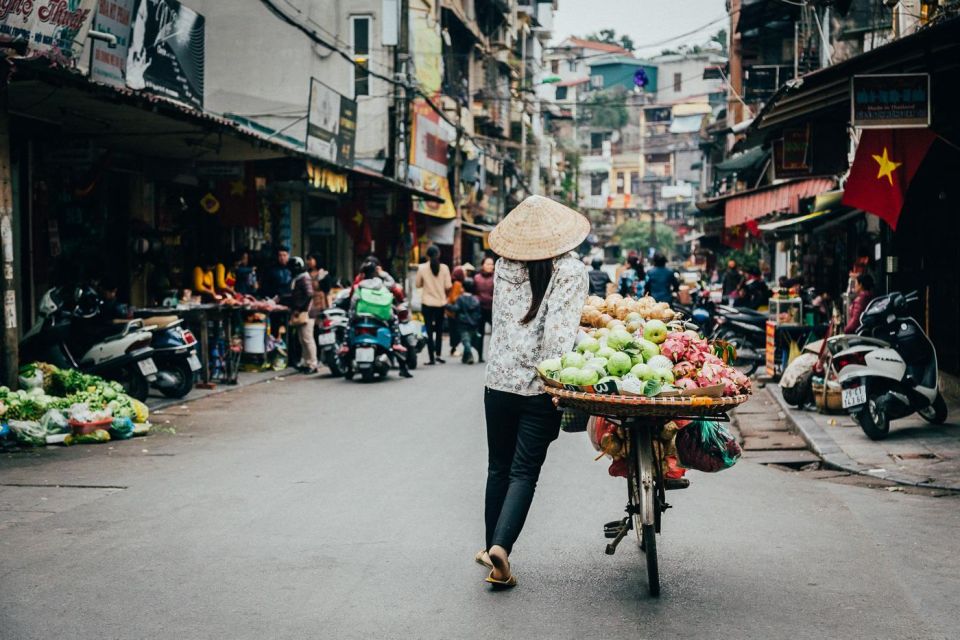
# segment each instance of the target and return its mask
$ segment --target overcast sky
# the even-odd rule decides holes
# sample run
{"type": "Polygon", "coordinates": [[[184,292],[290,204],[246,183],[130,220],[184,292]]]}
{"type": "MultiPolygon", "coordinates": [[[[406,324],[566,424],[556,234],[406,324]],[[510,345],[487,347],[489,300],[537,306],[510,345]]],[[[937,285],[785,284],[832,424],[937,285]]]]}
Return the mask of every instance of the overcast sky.
{"type": "Polygon", "coordinates": [[[722,27],[728,28],[728,23],[719,22],[703,29],[701,33],[644,49],[642,45],[657,43],[685,33],[725,16],[725,0],[559,0],[554,29],[554,41],[558,42],[570,35],[582,36],[606,28],[615,28],[618,34],[625,33],[633,39],[641,55],[657,54],[661,49],[686,43],[691,44],[701,43],[722,27]]]}

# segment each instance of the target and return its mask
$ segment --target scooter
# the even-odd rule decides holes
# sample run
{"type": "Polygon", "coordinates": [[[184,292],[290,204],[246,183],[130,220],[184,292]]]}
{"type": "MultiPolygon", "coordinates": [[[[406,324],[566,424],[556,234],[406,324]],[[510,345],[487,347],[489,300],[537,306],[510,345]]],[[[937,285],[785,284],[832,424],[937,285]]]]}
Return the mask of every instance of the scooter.
{"type": "Polygon", "coordinates": [[[859,334],[873,338],[873,342],[854,346],[835,354],[834,361],[842,391],[842,405],[871,440],[882,440],[888,435],[890,420],[906,417],[916,412],[926,421],[936,424],[943,423],[947,417],[946,403],[939,391],[939,375],[935,347],[915,319],[907,314],[906,305],[919,299],[916,292],[905,294],[894,292],[873,300],[862,313],[859,334]]]}
{"type": "Polygon", "coordinates": [[[407,350],[406,359],[407,367],[412,370],[417,368],[418,362],[418,355],[426,345],[426,338],[424,334],[424,327],[422,323],[412,319],[408,303],[404,301],[394,306],[395,313],[397,314],[402,343],[407,350]]]}
{"type": "Polygon", "coordinates": [[[151,384],[165,396],[171,398],[184,398],[194,387],[197,372],[201,369],[201,363],[197,354],[197,340],[191,331],[182,327],[183,320],[172,317],[155,317],[143,319],[144,326],[152,331],[151,346],[154,350],[153,358],[158,368],[157,379],[151,384]]]}
{"type": "Polygon", "coordinates": [[[343,368],[339,354],[342,346],[345,342],[347,330],[349,325],[348,312],[337,306],[331,306],[321,312],[317,320],[318,329],[317,333],[318,355],[319,359],[330,371],[335,378],[343,375],[343,368]]]}
{"type": "Polygon", "coordinates": [[[132,320],[119,325],[108,335],[104,335],[104,327],[95,323],[100,313],[101,300],[91,288],[83,287],[74,292],[71,303],[65,302],[63,290],[57,288],[47,291],[42,297],[38,307],[39,316],[37,321],[20,342],[20,356],[25,361],[46,361],[63,368],[72,368],[121,383],[128,395],[142,401],[147,398],[150,383],[157,379],[158,369],[152,358],[154,351],[151,347],[152,333],[144,328],[141,320],[132,320]]]}
{"type": "Polygon", "coordinates": [[[364,381],[370,381],[376,378],[385,379],[391,367],[392,349],[392,336],[389,323],[373,315],[357,313],[349,323],[347,333],[346,348],[341,350],[341,359],[344,377],[350,381],[358,372],[364,381]]]}

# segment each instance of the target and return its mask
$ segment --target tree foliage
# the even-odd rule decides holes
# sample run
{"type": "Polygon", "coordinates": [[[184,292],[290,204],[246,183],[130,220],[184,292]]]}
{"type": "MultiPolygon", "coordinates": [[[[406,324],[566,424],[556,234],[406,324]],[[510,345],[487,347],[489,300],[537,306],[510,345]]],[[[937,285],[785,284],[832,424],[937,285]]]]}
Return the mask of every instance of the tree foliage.
{"type": "Polygon", "coordinates": [[[627,109],[625,92],[620,87],[605,91],[598,91],[592,94],[584,103],[584,121],[594,127],[617,130],[628,124],[629,114],[627,109]]]}
{"type": "Polygon", "coordinates": [[[647,254],[650,247],[654,248],[655,252],[669,257],[675,252],[676,234],[673,229],[665,224],[656,224],[653,239],[651,235],[651,225],[649,221],[643,220],[627,220],[616,229],[615,236],[623,251],[635,250],[642,254],[647,254]]]}

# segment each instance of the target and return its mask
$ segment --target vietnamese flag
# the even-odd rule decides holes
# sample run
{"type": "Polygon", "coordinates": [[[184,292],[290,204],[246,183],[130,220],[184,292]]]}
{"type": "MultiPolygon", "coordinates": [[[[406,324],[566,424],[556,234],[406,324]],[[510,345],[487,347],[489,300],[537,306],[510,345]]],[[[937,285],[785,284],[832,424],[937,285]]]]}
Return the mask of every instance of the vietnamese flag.
{"type": "Polygon", "coordinates": [[[863,130],[841,203],[876,215],[886,221],[895,231],[909,186],[937,135],[928,129],[871,129],[863,130]]]}

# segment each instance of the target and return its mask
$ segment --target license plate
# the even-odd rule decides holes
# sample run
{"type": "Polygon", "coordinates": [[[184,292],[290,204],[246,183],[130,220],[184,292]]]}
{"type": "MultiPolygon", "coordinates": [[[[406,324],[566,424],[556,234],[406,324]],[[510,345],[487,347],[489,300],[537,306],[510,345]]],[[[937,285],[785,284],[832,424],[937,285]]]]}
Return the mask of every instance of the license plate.
{"type": "Polygon", "coordinates": [[[140,371],[145,377],[148,376],[155,375],[158,371],[158,370],[154,362],[150,357],[146,359],[142,360],[137,363],[140,371]]]}
{"type": "Polygon", "coordinates": [[[335,335],[331,332],[327,332],[325,333],[319,333],[317,340],[319,345],[324,346],[331,345],[335,343],[335,335]]]}
{"type": "Polygon", "coordinates": [[[357,363],[370,363],[374,362],[375,356],[375,350],[371,348],[361,348],[356,350],[355,359],[357,363]]]}
{"type": "Polygon", "coordinates": [[[842,407],[845,409],[867,403],[866,391],[864,386],[859,386],[842,390],[842,407]]]}
{"type": "Polygon", "coordinates": [[[412,323],[404,323],[400,325],[400,333],[405,336],[413,333],[417,330],[412,323]]]}
{"type": "Polygon", "coordinates": [[[191,354],[187,357],[187,361],[191,371],[195,372],[201,369],[201,362],[196,354],[191,354]]]}

